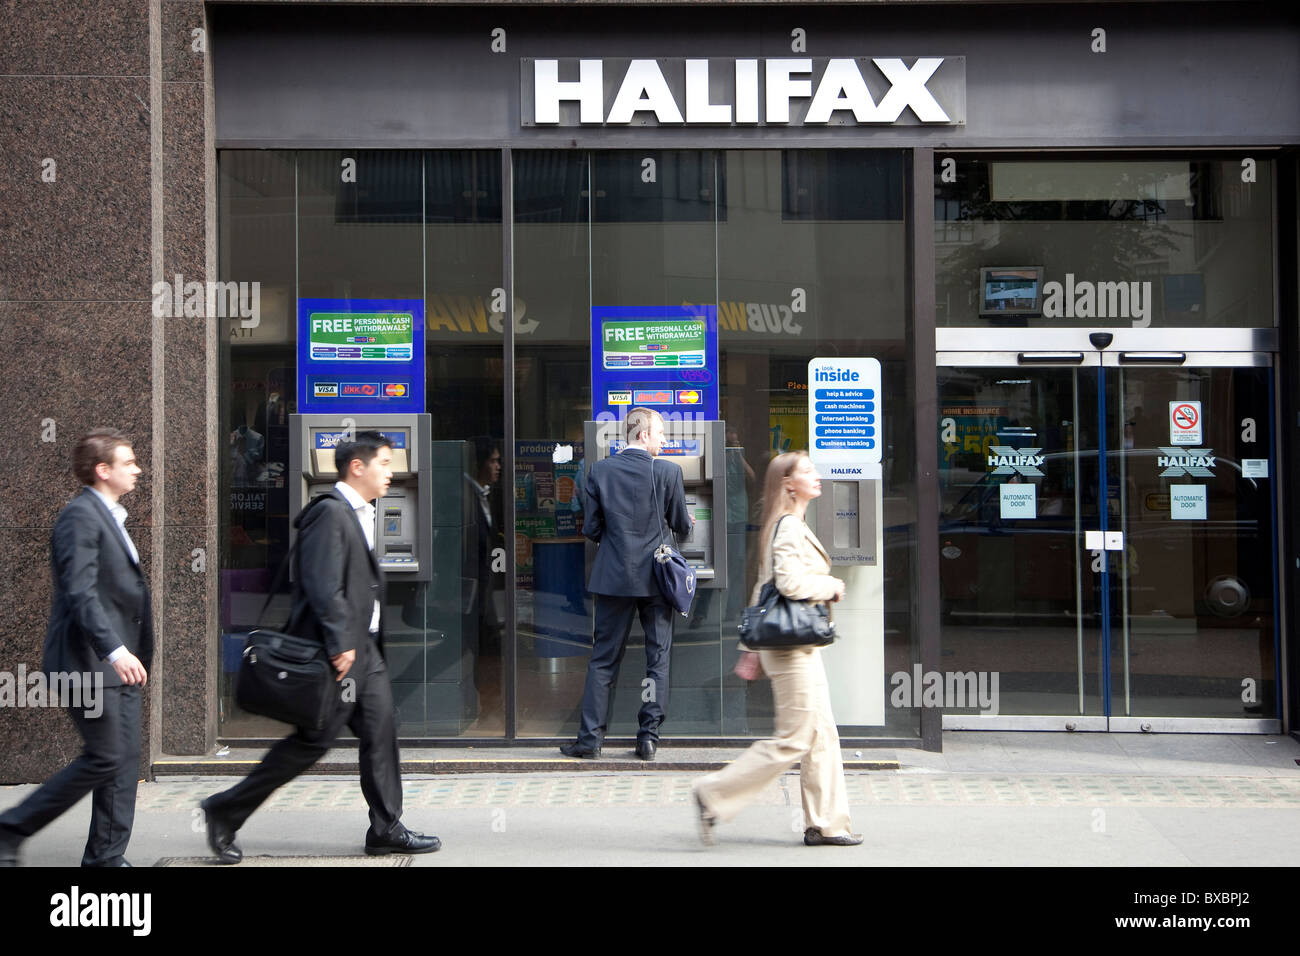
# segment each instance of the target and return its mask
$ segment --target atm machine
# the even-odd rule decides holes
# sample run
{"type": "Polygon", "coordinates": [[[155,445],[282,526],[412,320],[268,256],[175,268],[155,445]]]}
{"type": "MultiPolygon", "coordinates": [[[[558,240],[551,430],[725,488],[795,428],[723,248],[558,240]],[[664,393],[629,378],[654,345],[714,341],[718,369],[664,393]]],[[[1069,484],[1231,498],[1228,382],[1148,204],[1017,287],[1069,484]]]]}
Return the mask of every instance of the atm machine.
{"type": "Polygon", "coordinates": [[[377,559],[389,583],[430,582],[433,563],[430,533],[432,509],[430,480],[421,476],[429,470],[428,453],[430,446],[431,418],[428,414],[356,414],[347,416],[294,414],[290,416],[290,515],[296,517],[311,499],[330,490],[338,479],[334,450],[348,431],[376,430],[392,441],[393,475],[388,493],[376,502],[375,550],[377,559]]]}
{"type": "MultiPolygon", "coordinates": [[[[665,439],[659,457],[669,459],[682,468],[687,509],[694,519],[694,526],[687,540],[676,542],[683,557],[696,571],[697,589],[726,590],[728,583],[726,496],[725,423],[721,421],[665,421],[665,439]]],[[[626,446],[623,421],[586,421],[584,430],[585,446],[589,465],[618,452],[626,446]]],[[[596,544],[587,542],[587,565],[589,570],[595,553],[596,544]]]]}

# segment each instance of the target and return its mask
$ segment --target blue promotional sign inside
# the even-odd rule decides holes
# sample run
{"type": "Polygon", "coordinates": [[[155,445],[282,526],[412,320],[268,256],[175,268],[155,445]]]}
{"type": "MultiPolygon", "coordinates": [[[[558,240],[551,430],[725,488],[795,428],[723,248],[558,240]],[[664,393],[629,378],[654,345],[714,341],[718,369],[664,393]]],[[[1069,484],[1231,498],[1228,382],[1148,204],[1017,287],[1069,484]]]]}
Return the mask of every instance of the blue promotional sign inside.
{"type": "Polygon", "coordinates": [[[308,413],[424,412],[424,302],[418,299],[334,299],[304,298],[298,301],[298,411],[308,413]]]}
{"type": "Polygon", "coordinates": [[[718,420],[718,372],[717,308],[711,305],[684,306],[594,307],[591,313],[591,372],[593,415],[595,421],[620,420],[631,407],[642,406],[657,409],[667,420],[718,420]]]}

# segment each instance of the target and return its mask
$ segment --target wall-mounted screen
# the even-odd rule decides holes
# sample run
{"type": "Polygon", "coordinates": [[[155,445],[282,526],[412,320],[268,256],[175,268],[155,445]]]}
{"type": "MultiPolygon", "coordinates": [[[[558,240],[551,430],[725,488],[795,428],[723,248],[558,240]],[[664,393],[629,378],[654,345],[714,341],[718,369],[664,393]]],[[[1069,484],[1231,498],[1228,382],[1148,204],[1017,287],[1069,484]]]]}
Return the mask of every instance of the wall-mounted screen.
{"type": "Polygon", "coordinates": [[[980,271],[979,296],[979,315],[984,316],[1014,315],[1025,316],[1037,316],[1042,314],[1043,292],[1043,266],[1021,266],[1017,267],[983,267],[980,271]]]}

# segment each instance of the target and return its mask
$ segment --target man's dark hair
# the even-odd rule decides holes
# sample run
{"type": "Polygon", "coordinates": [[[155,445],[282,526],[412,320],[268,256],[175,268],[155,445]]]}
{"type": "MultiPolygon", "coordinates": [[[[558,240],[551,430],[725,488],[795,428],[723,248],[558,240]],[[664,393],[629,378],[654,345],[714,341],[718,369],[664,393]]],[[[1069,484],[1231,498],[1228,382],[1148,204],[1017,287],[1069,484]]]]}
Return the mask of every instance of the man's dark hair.
{"type": "Polygon", "coordinates": [[[346,477],[350,462],[354,459],[359,459],[363,465],[368,465],[382,447],[392,448],[392,441],[379,432],[368,430],[356,432],[353,441],[340,441],[336,447],[335,456],[335,464],[340,478],[346,477]]]}
{"type": "Polygon", "coordinates": [[[73,471],[77,478],[85,485],[93,485],[97,479],[95,468],[99,463],[112,464],[114,460],[116,449],[122,446],[131,447],[131,441],[119,430],[107,427],[94,428],[81,437],[74,448],[72,457],[73,471]]]}
{"type": "Polygon", "coordinates": [[[471,440],[474,447],[476,468],[480,473],[494,452],[499,452],[499,444],[494,437],[486,435],[473,436],[471,440]]]}

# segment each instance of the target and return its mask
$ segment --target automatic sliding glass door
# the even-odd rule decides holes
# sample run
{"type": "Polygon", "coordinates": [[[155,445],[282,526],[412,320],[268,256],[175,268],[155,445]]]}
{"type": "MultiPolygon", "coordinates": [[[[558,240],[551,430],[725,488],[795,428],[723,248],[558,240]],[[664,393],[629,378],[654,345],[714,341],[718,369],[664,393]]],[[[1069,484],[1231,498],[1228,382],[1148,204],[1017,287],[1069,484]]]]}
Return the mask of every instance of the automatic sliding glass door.
{"type": "Polygon", "coordinates": [[[939,402],[941,640],[945,672],[969,674],[998,689],[996,708],[946,706],[946,727],[989,725],[989,720],[1029,729],[1065,729],[1068,715],[1077,729],[1103,729],[1105,709],[1101,601],[1103,593],[1083,544],[1085,531],[1099,524],[1099,437],[1096,413],[1100,367],[1094,355],[1070,365],[1021,365],[1018,354],[988,354],[957,357],[961,365],[938,368],[939,402]]]}
{"type": "Polygon", "coordinates": [[[1117,436],[1107,444],[1109,524],[1123,535],[1122,550],[1111,552],[1110,679],[1110,729],[1215,729],[1205,721],[1228,720],[1239,730],[1270,728],[1240,726],[1240,719],[1277,722],[1275,630],[1276,564],[1272,438],[1272,371],[1267,355],[1234,353],[1166,356],[1167,366],[1125,363],[1126,352],[1104,356],[1117,436]]]}
{"type": "Polygon", "coordinates": [[[1255,354],[940,353],[939,402],[941,633],[946,681],[945,726],[1034,729],[1267,731],[1277,724],[1271,367],[1266,355],[1255,354]],[[996,701],[949,699],[964,686],[997,687],[996,701]]]}

